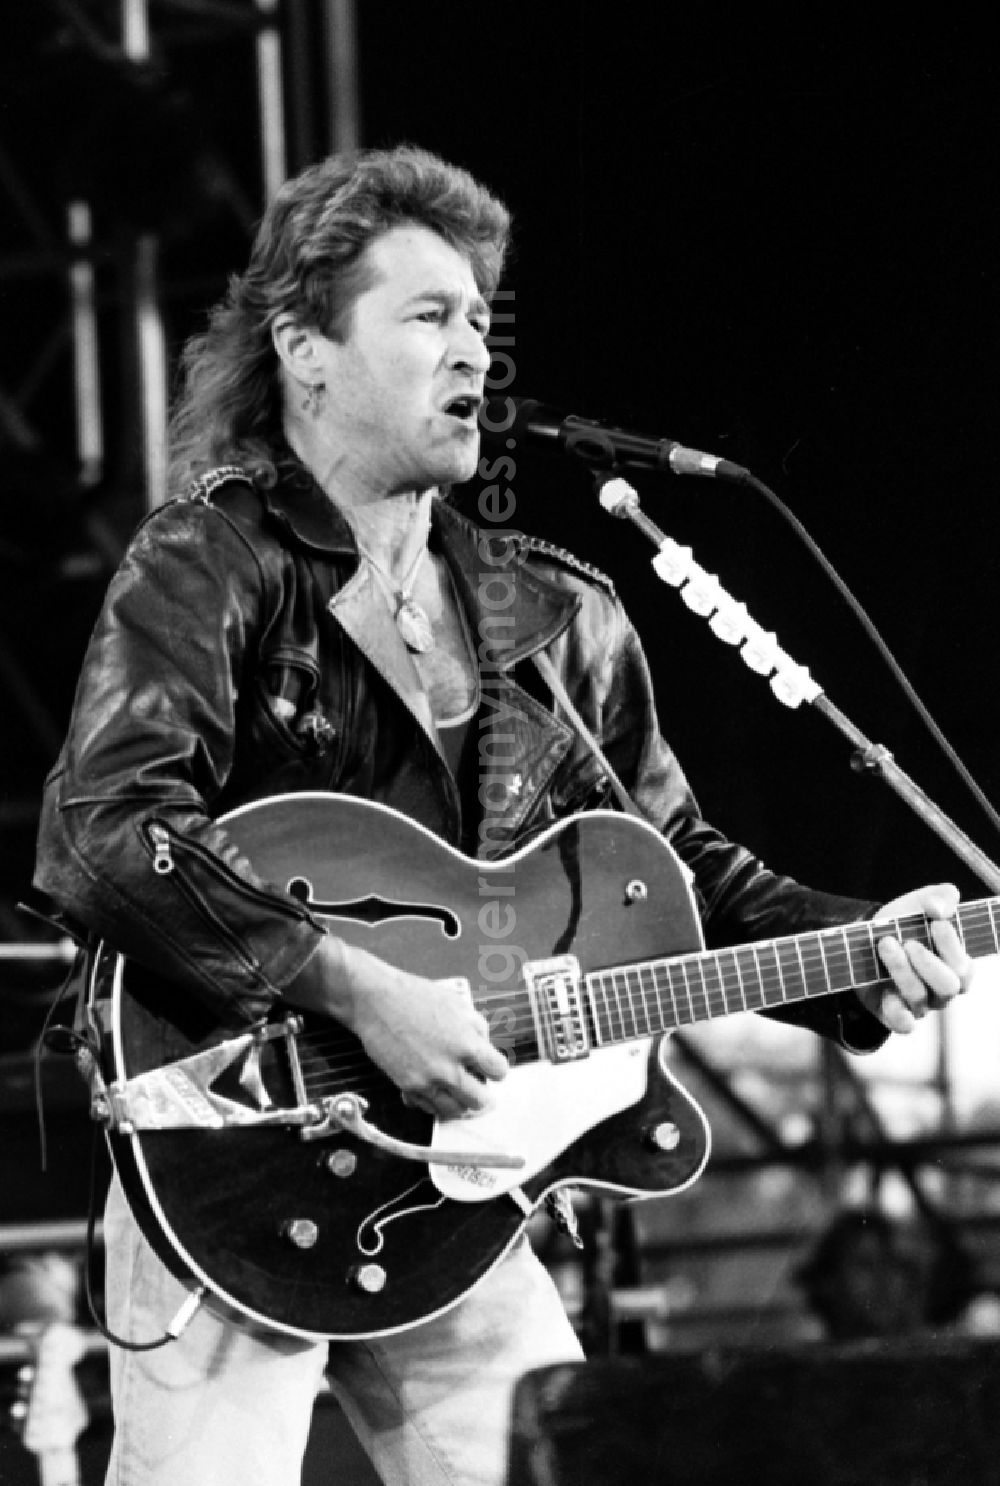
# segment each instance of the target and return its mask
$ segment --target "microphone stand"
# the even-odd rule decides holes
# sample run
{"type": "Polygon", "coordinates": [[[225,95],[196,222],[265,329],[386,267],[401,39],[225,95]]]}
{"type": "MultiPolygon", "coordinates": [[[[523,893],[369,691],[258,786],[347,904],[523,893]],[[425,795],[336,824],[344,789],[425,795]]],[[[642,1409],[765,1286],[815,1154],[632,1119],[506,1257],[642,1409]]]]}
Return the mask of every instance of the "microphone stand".
{"type": "Polygon", "coordinates": [[[629,520],[658,549],[652,565],[660,580],[677,589],[688,608],[706,619],[712,632],[724,643],[738,646],[748,668],[767,678],[775,696],[786,706],[796,708],[806,700],[854,746],[851,767],[858,773],[869,773],[891,788],[995,894],[1000,894],[1000,870],[896,763],[886,746],[872,743],[840,709],[829,700],[805,667],[799,665],[778,645],[774,633],[764,631],[717,581],[694,561],[691,549],[674,543],[642,510],[637,492],[620,476],[598,473],[594,475],[602,507],[616,518],[629,520]]]}

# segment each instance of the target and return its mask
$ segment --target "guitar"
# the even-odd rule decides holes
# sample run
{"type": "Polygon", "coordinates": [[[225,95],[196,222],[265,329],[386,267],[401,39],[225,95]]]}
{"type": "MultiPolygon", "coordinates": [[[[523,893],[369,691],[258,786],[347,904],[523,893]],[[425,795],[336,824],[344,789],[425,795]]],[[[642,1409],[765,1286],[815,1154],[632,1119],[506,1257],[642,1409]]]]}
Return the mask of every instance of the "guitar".
{"type": "MultiPolygon", "coordinates": [[[[517,1239],[537,1205],[571,1185],[639,1199],[679,1192],[697,1180],[708,1159],[711,1134],[702,1111],[665,1066],[665,1035],[676,1029],[737,1012],[772,1008],[886,979],[874,946],[886,931],[930,941],[925,919],[850,926],[706,952],[686,870],[659,833],[636,818],[599,810],[555,824],[514,856],[494,863],[473,861],[390,808],[344,796],[304,793],[263,799],[224,816],[226,831],[261,876],[310,906],[337,935],[419,975],[466,985],[512,1066],[485,1112],[438,1121],[409,1107],[351,1034],[332,1021],[290,1015],[241,1033],[221,1029],[201,1002],[102,944],[94,959],[88,1007],[102,1047],[92,1090],[129,1203],[149,1242],[175,1274],[238,1315],[302,1337],[361,1338],[407,1329],[451,1307],[481,1281],[517,1239]]],[[[998,899],[963,904],[956,919],[971,956],[997,953],[998,899]]],[[[192,899],[197,879],[184,843],[162,829],[155,842],[162,870],[192,899]]]]}
{"type": "Polygon", "coordinates": [[[88,1410],[74,1371],[86,1352],[86,1339],[79,1327],[63,1321],[52,1321],[34,1325],[19,1326],[18,1330],[29,1346],[33,1359],[19,1370],[19,1396],[12,1410],[13,1421],[26,1449],[37,1458],[40,1486],[80,1486],[81,1480],[75,1444],[89,1421],[88,1410]]]}

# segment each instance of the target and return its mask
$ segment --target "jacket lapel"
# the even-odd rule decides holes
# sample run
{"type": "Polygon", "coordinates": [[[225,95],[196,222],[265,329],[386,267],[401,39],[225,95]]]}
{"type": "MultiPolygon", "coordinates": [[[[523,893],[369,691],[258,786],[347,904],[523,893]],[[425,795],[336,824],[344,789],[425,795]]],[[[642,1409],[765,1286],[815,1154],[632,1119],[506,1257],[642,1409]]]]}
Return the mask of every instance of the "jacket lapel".
{"type": "Polygon", "coordinates": [[[418,674],[386,603],[384,594],[374,574],[366,563],[362,565],[329,601],[328,610],[362,653],[405,704],[440,754],[441,749],[426,693],[421,685],[418,674]]]}
{"type": "MultiPolygon", "coordinates": [[[[395,625],[375,576],[367,565],[362,563],[328,601],[327,609],[364,656],[403,701],[440,755],[441,749],[428,702],[415,667],[395,625]]],[[[303,476],[301,481],[289,482],[266,495],[269,516],[302,546],[358,564],[359,556],[351,528],[332,500],[327,497],[315,482],[303,476]]]]}
{"type": "Polygon", "coordinates": [[[483,532],[441,502],[436,512],[436,528],[467,608],[479,658],[482,693],[479,746],[482,856],[499,856],[516,840],[573,744],[574,732],[513,679],[513,667],[551,643],[566,629],[580,608],[580,598],[526,565],[518,536],[483,532]]]}
{"type": "MultiPolygon", "coordinates": [[[[513,680],[512,669],[562,635],[579,609],[581,599],[527,565],[519,534],[483,532],[439,499],[434,507],[434,530],[457,583],[478,655],[482,693],[479,729],[480,797],[483,807],[480,855],[499,856],[516,839],[572,746],[574,731],[513,680]]],[[[330,599],[327,609],[360,651],[404,703],[443,758],[426,694],[371,569],[362,563],[330,599]]],[[[357,562],[358,554],[350,527],[335,506],[314,483],[282,485],[266,496],[270,517],[300,544],[331,557],[357,562]]]]}
{"type": "Polygon", "coordinates": [[[461,588],[482,660],[487,667],[509,671],[514,665],[551,643],[566,629],[580,607],[580,598],[528,567],[520,533],[493,533],[479,529],[440,500],[435,507],[435,528],[461,588]]]}

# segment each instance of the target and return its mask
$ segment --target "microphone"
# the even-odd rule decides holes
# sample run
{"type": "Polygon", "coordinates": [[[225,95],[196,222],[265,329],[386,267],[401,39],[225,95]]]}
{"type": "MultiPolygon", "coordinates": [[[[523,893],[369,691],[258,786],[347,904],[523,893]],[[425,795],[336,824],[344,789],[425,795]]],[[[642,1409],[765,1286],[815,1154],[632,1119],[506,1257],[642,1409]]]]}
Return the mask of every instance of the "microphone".
{"type": "Polygon", "coordinates": [[[483,442],[502,445],[512,450],[521,444],[563,451],[599,468],[634,468],[670,471],[679,475],[694,475],[745,483],[753,478],[747,470],[736,463],[685,446],[670,439],[653,437],[564,413],[533,399],[508,397],[487,399],[479,409],[479,425],[483,442]]]}

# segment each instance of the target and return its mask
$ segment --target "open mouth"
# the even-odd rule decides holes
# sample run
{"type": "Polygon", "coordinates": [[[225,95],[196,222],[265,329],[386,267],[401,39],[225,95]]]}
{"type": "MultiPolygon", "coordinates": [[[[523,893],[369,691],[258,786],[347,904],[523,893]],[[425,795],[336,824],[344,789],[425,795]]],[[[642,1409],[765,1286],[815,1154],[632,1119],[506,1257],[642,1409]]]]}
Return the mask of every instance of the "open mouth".
{"type": "Polygon", "coordinates": [[[471,426],[475,426],[479,408],[482,402],[482,397],[475,394],[462,394],[451,399],[444,405],[444,411],[446,415],[471,426]]]}

